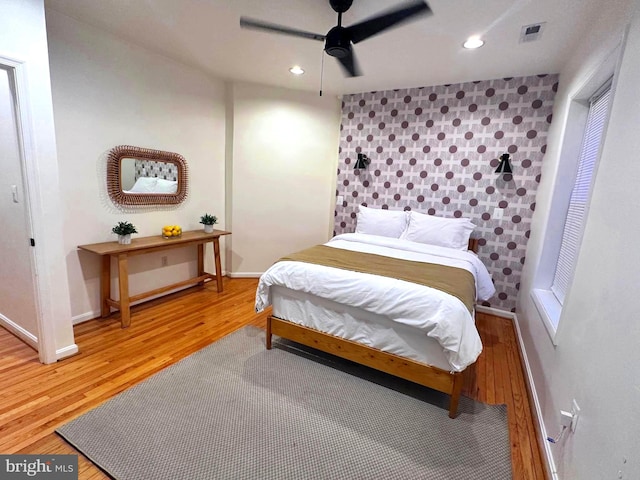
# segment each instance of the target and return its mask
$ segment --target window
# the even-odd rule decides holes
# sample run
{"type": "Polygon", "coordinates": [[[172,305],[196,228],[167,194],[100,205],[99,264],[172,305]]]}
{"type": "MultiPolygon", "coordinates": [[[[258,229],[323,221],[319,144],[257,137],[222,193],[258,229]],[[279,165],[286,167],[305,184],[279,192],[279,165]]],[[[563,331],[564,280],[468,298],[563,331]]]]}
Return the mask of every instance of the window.
{"type": "Polygon", "coordinates": [[[560,304],[563,304],[568,289],[572,279],[577,256],[580,246],[590,194],[593,174],[596,163],[599,157],[600,145],[606,122],[611,93],[611,82],[609,81],[598,93],[591,98],[585,131],[579,158],[577,175],[570,199],[561,245],[551,290],[560,304]]]}
{"type": "Polygon", "coordinates": [[[601,77],[600,81],[591,87],[589,92],[572,100],[568,116],[561,154],[559,178],[576,178],[572,187],[565,182],[559,182],[553,201],[554,208],[550,214],[547,234],[543,254],[531,296],[553,342],[555,345],[555,336],[566,295],[572,282],[578,253],[580,248],[587,216],[592,184],[608,115],[611,96],[611,79],[602,84],[605,77],[601,77]],[[565,210],[561,205],[567,206],[565,210]]]}

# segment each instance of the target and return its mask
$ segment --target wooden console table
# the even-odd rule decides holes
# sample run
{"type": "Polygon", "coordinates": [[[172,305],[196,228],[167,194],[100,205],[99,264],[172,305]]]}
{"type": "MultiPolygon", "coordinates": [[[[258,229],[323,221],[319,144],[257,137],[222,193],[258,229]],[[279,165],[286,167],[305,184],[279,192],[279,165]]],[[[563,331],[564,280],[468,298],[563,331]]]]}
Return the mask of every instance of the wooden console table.
{"type": "Polygon", "coordinates": [[[207,280],[216,279],[218,293],[223,291],[219,240],[220,236],[232,234],[231,232],[220,230],[214,230],[212,234],[199,231],[184,231],[180,238],[165,239],[161,235],[137,238],[132,239],[131,244],[122,245],[115,241],[77,246],[78,248],[102,256],[101,281],[101,316],[106,317],[110,315],[112,307],[120,310],[122,329],[130,326],[130,303],[167,292],[173,289],[192,284],[202,284],[207,280]],[[197,260],[198,276],[193,278],[129,297],[128,260],[130,256],[150,253],[175,248],[184,247],[189,245],[197,245],[197,260]],[[204,245],[211,241],[214,248],[215,276],[204,271],[204,245]],[[111,257],[116,258],[118,263],[119,301],[113,300],[111,296],[111,257]]]}

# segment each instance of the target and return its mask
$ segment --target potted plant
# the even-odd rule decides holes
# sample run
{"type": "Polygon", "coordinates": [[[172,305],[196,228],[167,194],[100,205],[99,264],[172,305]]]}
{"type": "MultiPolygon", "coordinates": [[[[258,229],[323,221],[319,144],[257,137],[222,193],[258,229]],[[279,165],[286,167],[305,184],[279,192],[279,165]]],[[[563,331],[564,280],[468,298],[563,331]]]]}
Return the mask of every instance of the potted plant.
{"type": "Polygon", "coordinates": [[[217,217],[207,213],[200,217],[201,218],[199,223],[203,224],[205,233],[212,233],[214,228],[214,224],[218,223],[217,222],[217,217]]]}
{"type": "Polygon", "coordinates": [[[136,227],[132,223],[124,221],[120,221],[112,228],[112,232],[118,235],[118,244],[131,244],[131,234],[138,233],[136,227]]]}

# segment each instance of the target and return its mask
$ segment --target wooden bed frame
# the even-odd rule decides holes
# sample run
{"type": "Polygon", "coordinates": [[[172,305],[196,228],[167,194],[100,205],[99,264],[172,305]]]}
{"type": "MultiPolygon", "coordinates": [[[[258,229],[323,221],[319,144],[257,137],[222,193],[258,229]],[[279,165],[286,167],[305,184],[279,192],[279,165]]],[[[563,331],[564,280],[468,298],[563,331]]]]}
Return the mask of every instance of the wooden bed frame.
{"type": "MultiPolygon", "coordinates": [[[[272,349],[272,335],[276,335],[342,358],[361,364],[450,395],[449,418],[455,418],[461,393],[463,381],[463,372],[451,372],[383,351],[329,334],[270,315],[267,319],[266,342],[266,349],[272,349]]],[[[469,239],[469,249],[477,253],[478,239],[469,239]]]]}
{"type": "Polygon", "coordinates": [[[297,324],[272,316],[267,317],[266,348],[271,350],[273,334],[296,342],[384,372],[445,393],[450,395],[449,417],[455,418],[461,392],[463,380],[462,372],[450,372],[390,353],[384,352],[380,350],[297,324]]]}

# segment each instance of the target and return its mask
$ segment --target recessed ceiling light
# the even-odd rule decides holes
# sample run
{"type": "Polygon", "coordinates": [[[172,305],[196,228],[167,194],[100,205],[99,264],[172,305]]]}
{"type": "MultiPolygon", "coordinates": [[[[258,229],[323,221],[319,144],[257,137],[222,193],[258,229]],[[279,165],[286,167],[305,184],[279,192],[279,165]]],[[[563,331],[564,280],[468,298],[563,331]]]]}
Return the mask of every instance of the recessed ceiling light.
{"type": "Polygon", "coordinates": [[[471,36],[473,37],[470,37],[464,42],[463,47],[469,49],[475,49],[480,47],[484,45],[484,41],[480,39],[480,38],[476,36],[471,36]]]}
{"type": "Polygon", "coordinates": [[[295,75],[301,75],[305,73],[305,71],[299,66],[295,65],[289,69],[290,72],[295,75]]]}

